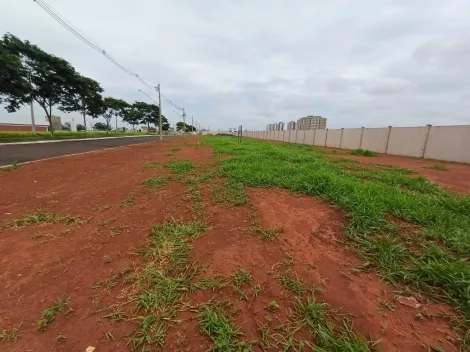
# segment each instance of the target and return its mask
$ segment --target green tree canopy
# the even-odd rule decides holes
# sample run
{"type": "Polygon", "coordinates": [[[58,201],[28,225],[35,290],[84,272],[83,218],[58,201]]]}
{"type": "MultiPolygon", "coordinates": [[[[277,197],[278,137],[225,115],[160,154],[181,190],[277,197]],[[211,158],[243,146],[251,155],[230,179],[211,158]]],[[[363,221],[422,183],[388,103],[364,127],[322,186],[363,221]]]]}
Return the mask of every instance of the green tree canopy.
{"type": "Polygon", "coordinates": [[[47,53],[42,50],[28,41],[23,41],[11,34],[5,34],[0,43],[1,51],[2,85],[0,89],[1,100],[8,103],[6,109],[10,112],[15,112],[24,104],[34,100],[43,108],[49,121],[51,132],[53,132],[51,117],[52,117],[52,106],[57,105],[61,106],[66,104],[66,98],[77,90],[77,85],[79,81],[79,75],[71,65],[66,60],[47,53]],[[12,83],[3,86],[4,81],[8,76],[12,76],[12,83]],[[12,72],[16,68],[16,73],[12,72]]]}
{"type": "Polygon", "coordinates": [[[176,127],[177,131],[192,132],[192,131],[197,132],[197,131],[196,127],[193,126],[180,121],[181,122],[177,122],[176,127]]]}
{"type": "Polygon", "coordinates": [[[129,104],[126,101],[109,97],[105,97],[103,101],[103,116],[106,121],[107,130],[111,130],[110,123],[112,118],[115,117],[115,119],[124,117],[126,113],[126,109],[129,108],[129,104]]]}
{"type": "Polygon", "coordinates": [[[106,124],[102,122],[98,122],[96,123],[95,123],[93,127],[94,127],[95,130],[104,131],[109,131],[109,129],[110,127],[106,124]]]}

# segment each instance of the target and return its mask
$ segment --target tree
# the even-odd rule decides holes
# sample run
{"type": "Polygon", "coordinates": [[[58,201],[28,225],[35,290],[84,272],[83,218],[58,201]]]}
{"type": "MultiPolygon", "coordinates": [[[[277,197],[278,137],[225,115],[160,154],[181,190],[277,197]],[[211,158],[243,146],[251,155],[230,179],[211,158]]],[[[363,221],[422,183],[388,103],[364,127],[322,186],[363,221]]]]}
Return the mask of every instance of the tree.
{"type": "Polygon", "coordinates": [[[102,122],[98,122],[94,124],[94,128],[95,130],[104,131],[109,131],[110,128],[109,125],[106,124],[102,122]]]}
{"type": "MultiPolygon", "coordinates": [[[[140,122],[141,123],[147,124],[147,128],[149,128],[150,124],[154,124],[157,129],[159,129],[159,107],[154,104],[148,104],[144,102],[135,102],[133,105],[134,107],[142,112],[144,116],[140,122]]],[[[166,117],[162,115],[162,127],[163,131],[167,131],[170,126],[166,117]]]]}
{"type": "Polygon", "coordinates": [[[103,109],[103,116],[106,121],[107,131],[111,130],[110,123],[112,118],[115,117],[117,122],[117,117],[124,117],[126,110],[129,106],[129,104],[123,100],[109,97],[104,99],[103,104],[104,108],[103,109]]]}
{"type": "Polygon", "coordinates": [[[81,124],[77,124],[77,131],[86,131],[86,127],[85,126],[81,124]]]}
{"type": "Polygon", "coordinates": [[[186,124],[183,122],[177,122],[176,126],[177,131],[183,131],[184,129],[184,132],[192,132],[192,131],[196,132],[197,130],[194,126],[186,124]]]}
{"type": "Polygon", "coordinates": [[[69,122],[64,122],[66,123],[62,124],[62,130],[71,131],[71,123],[69,122]]]}
{"type": "Polygon", "coordinates": [[[86,115],[92,116],[92,118],[96,118],[103,114],[104,107],[103,100],[101,93],[104,91],[101,87],[98,82],[90,78],[78,75],[77,75],[71,92],[65,98],[60,109],[67,112],[79,111],[83,114],[84,128],[86,132],[86,115]]]}
{"type": "Polygon", "coordinates": [[[135,130],[135,126],[143,122],[145,116],[145,112],[141,109],[139,109],[139,106],[134,103],[133,105],[126,109],[125,108],[124,114],[123,121],[128,123],[132,125],[134,130],[135,130]]]}
{"type": "Polygon", "coordinates": [[[4,103],[9,104],[5,107],[8,112],[14,112],[19,109],[22,104],[27,103],[31,92],[31,85],[27,78],[28,73],[22,64],[21,59],[18,55],[12,54],[10,50],[4,45],[3,40],[0,40],[0,104],[4,103]]]}
{"type": "Polygon", "coordinates": [[[52,106],[64,104],[67,96],[73,93],[76,88],[78,74],[72,66],[66,60],[47,53],[42,50],[28,41],[23,41],[11,34],[5,34],[0,43],[2,55],[0,65],[2,66],[6,64],[2,60],[6,60],[7,69],[3,69],[5,76],[12,75],[12,68],[18,68],[17,73],[12,77],[14,80],[12,84],[0,87],[0,92],[2,96],[2,101],[6,101],[9,105],[5,108],[10,112],[15,112],[24,104],[34,100],[42,107],[45,112],[49,122],[51,132],[53,135],[52,116],[52,106]],[[11,57],[16,55],[16,59],[11,57]]]}

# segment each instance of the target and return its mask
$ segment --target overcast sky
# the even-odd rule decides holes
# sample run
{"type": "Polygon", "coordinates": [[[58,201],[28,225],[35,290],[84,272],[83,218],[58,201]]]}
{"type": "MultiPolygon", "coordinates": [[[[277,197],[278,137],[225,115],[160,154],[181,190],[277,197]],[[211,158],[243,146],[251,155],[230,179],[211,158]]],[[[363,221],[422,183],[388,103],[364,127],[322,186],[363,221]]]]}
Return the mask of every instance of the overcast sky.
{"type": "MultiPolygon", "coordinates": [[[[267,123],[295,120],[310,114],[326,116],[329,128],[356,127],[470,124],[470,0],[464,0],[244,0],[46,0],[52,7],[126,66],[153,84],[161,83],[164,94],[205,126],[214,129],[233,127],[241,124],[247,129],[263,129],[267,123]]],[[[127,75],[64,29],[32,0],[0,0],[0,34],[9,32],[71,62],[79,72],[100,82],[107,95],[134,101],[149,101],[138,89],[146,89],[134,78],[127,75]]],[[[25,109],[13,115],[0,108],[0,122],[29,122],[29,112],[25,109]]],[[[163,112],[173,123],[177,118],[174,108],[163,100],[163,112]]],[[[44,113],[37,109],[38,120],[44,120],[44,113]]],[[[73,117],[58,113],[66,121],[73,117]]]]}

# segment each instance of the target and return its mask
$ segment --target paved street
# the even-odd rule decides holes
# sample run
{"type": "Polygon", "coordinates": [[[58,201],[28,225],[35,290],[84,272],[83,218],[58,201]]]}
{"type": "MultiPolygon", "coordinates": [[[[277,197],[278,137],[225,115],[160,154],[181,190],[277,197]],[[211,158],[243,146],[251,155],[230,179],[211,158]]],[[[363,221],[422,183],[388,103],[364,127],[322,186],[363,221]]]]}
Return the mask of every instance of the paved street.
{"type": "MultiPolygon", "coordinates": [[[[142,143],[159,140],[159,136],[148,136],[144,137],[130,137],[103,139],[89,139],[77,141],[69,141],[49,143],[20,144],[14,145],[0,145],[0,166],[8,165],[17,162],[23,162],[36,160],[91,151],[115,147],[142,143]]],[[[172,137],[163,137],[166,139],[172,137]]]]}

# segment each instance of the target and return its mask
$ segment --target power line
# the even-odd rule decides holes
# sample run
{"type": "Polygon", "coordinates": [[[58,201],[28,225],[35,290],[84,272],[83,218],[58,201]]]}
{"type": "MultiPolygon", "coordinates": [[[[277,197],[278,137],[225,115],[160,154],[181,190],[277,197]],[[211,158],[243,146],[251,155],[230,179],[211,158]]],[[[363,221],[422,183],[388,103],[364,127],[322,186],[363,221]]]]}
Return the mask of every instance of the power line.
{"type": "MultiPolygon", "coordinates": [[[[148,88],[153,90],[157,90],[157,87],[148,83],[144,80],[137,74],[128,69],[121,64],[109,54],[106,50],[102,48],[91,39],[82,32],[75,26],[61,15],[43,0],[32,0],[37,4],[60,24],[66,29],[83,42],[89,46],[96,51],[100,53],[108,59],[113,64],[124,72],[128,74],[137,78],[143,84],[148,88]]],[[[171,104],[179,109],[175,104],[165,97],[171,104]]]]}

